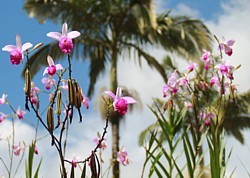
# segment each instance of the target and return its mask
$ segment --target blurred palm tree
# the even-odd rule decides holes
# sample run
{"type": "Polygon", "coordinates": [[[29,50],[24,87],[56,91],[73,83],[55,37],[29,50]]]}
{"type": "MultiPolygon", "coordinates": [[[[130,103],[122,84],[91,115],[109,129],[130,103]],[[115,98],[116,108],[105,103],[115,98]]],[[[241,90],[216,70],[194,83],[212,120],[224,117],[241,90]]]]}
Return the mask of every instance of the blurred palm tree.
{"type": "MultiPolygon", "coordinates": [[[[90,67],[89,71],[90,83],[88,90],[88,96],[92,96],[94,92],[96,82],[99,75],[109,67],[110,77],[110,90],[114,92],[118,86],[117,69],[117,63],[120,57],[130,57],[132,53],[138,55],[135,59],[141,66],[141,59],[145,60],[149,65],[159,72],[165,82],[167,78],[164,67],[149,53],[149,49],[154,46],[163,48],[168,51],[182,56],[188,59],[192,59],[196,56],[200,56],[202,49],[210,49],[211,45],[211,38],[209,30],[201,21],[184,16],[171,16],[169,11],[162,14],[156,14],[153,0],[58,0],[25,0],[24,8],[31,17],[35,17],[39,22],[43,23],[47,20],[51,20],[56,23],[62,23],[67,22],[68,26],[75,30],[80,31],[82,35],[73,42],[75,46],[73,53],[78,57],[84,55],[85,59],[90,60],[90,67]]],[[[57,43],[51,43],[46,45],[37,52],[30,58],[31,64],[31,73],[35,74],[42,66],[47,64],[46,58],[49,53],[55,60],[61,59],[63,55],[58,48],[57,43]]],[[[113,177],[119,177],[119,164],[116,160],[116,154],[119,149],[119,124],[122,117],[114,112],[110,120],[112,127],[112,157],[114,161],[113,168],[113,177]]]]}

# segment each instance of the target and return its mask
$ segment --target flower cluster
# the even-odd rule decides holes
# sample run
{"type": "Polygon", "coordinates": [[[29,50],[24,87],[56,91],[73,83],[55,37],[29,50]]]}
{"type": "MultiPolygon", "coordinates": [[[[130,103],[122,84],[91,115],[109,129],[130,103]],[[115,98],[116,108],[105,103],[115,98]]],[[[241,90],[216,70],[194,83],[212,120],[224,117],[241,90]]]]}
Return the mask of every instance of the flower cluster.
{"type": "MultiPolygon", "coordinates": [[[[172,100],[174,96],[178,95],[185,100],[184,104],[188,110],[193,107],[193,99],[192,97],[197,90],[203,92],[216,89],[220,95],[226,95],[226,89],[229,88],[231,93],[233,93],[237,90],[235,86],[232,82],[234,79],[234,71],[238,68],[230,65],[230,60],[225,60],[222,55],[223,50],[227,56],[232,56],[233,52],[232,46],[234,45],[235,41],[233,40],[227,40],[227,42],[223,36],[222,42],[218,42],[218,48],[220,51],[220,59],[216,58],[212,53],[212,52],[207,50],[203,50],[203,53],[200,59],[203,65],[205,71],[204,75],[195,69],[199,66],[195,63],[190,63],[186,68],[187,71],[183,74],[182,74],[176,70],[169,76],[167,84],[164,84],[162,89],[163,97],[170,97],[168,103],[172,103],[172,100]],[[190,77],[190,74],[194,71],[196,71],[197,75],[193,75],[193,78],[190,77]],[[181,92],[178,90],[182,89],[181,92]]],[[[206,108],[200,108],[205,111],[200,113],[197,117],[203,122],[205,126],[209,127],[211,124],[211,120],[216,117],[214,113],[206,110],[206,108]]]]}

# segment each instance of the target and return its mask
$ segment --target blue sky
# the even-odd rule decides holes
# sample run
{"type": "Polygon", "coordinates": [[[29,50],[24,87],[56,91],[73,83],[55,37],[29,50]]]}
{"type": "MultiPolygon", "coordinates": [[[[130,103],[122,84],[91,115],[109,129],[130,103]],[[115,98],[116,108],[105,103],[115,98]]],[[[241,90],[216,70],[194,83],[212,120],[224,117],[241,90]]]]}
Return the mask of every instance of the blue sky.
{"type": "MultiPolygon", "coordinates": [[[[220,37],[223,36],[236,39],[234,60],[234,64],[242,64],[241,70],[236,76],[240,92],[244,92],[250,88],[249,82],[244,81],[250,75],[249,71],[248,52],[250,37],[249,31],[250,13],[250,7],[247,0],[238,1],[234,0],[227,1],[211,0],[157,0],[157,10],[162,11],[166,8],[173,8],[173,13],[188,15],[197,18],[203,19],[206,24],[212,32],[220,37]]],[[[0,47],[10,44],[15,44],[15,35],[20,34],[23,43],[28,42],[35,44],[40,42],[47,43],[52,41],[45,34],[51,31],[61,31],[61,25],[48,22],[44,24],[39,24],[36,19],[29,18],[24,10],[22,10],[23,1],[4,1],[0,7],[1,28],[0,33],[0,47]]],[[[126,167],[122,167],[122,177],[139,177],[140,172],[134,170],[141,170],[141,164],[144,159],[144,151],[137,146],[137,134],[155,120],[149,118],[151,113],[144,106],[143,113],[137,112],[128,115],[125,122],[121,125],[121,145],[126,146],[131,158],[131,165],[126,167]]],[[[158,74],[154,74],[150,68],[143,64],[143,69],[133,65],[130,62],[121,60],[119,63],[119,80],[121,84],[135,89],[140,92],[142,99],[145,104],[150,104],[152,101],[152,97],[161,97],[161,89],[163,82],[158,74]],[[149,71],[152,75],[148,76],[149,71]],[[130,70],[128,75],[128,69],[130,70]]],[[[69,157],[74,154],[83,158],[83,154],[87,155],[93,146],[91,139],[95,136],[96,132],[102,130],[103,124],[98,114],[98,110],[94,108],[96,101],[91,101],[92,109],[89,111],[83,110],[84,114],[85,122],[81,125],[74,122],[70,145],[76,144],[76,147],[70,146],[68,150],[69,157]],[[82,153],[82,148],[87,151],[82,153]],[[86,140],[79,143],[81,139],[86,140]]],[[[7,98],[15,109],[19,104],[23,109],[24,100],[23,89],[23,81],[20,75],[24,65],[23,64],[16,66],[11,65],[9,58],[9,53],[0,51],[0,70],[1,80],[0,95],[3,93],[9,94],[7,98]]],[[[240,166],[239,159],[248,167],[248,163],[250,152],[246,146],[242,146],[232,138],[228,138],[227,142],[231,147],[233,144],[237,151],[240,150],[241,155],[236,152],[232,159],[229,169],[233,169],[236,165],[235,177],[246,177],[246,173],[243,167],[240,166]]],[[[40,156],[44,155],[41,173],[46,177],[54,175],[54,177],[58,177],[58,169],[48,175],[46,168],[54,165],[52,159],[56,162],[57,158],[56,154],[49,145],[49,138],[38,143],[40,151],[40,156]]],[[[81,83],[85,92],[88,84],[88,66],[86,62],[82,61],[78,61],[73,64],[74,73],[73,74],[81,83]]],[[[29,120],[35,119],[32,115],[28,114],[24,120],[17,123],[17,140],[21,141],[25,136],[25,140],[30,140],[34,131],[29,126],[29,120]]],[[[6,135],[11,124],[6,121],[0,125],[0,135],[6,135]]],[[[99,88],[108,84],[108,75],[104,74],[100,79],[102,80],[97,83],[96,93],[99,88]]],[[[35,76],[35,82],[42,90],[43,88],[40,82],[42,75],[42,71],[35,76]]],[[[11,113],[7,106],[0,106],[0,112],[11,113]]],[[[163,57],[164,52],[156,49],[158,58],[163,57]]],[[[108,150],[104,158],[109,159],[110,153],[108,150]]],[[[3,167],[0,163],[0,172],[4,172],[3,167]]],[[[110,129],[107,137],[110,144],[110,129]]],[[[245,137],[249,136],[249,132],[245,131],[245,137]]],[[[45,135],[44,131],[40,131],[41,135],[45,135]]],[[[0,146],[0,157],[2,152],[0,146]]],[[[246,145],[248,145],[247,138],[246,145]]]]}

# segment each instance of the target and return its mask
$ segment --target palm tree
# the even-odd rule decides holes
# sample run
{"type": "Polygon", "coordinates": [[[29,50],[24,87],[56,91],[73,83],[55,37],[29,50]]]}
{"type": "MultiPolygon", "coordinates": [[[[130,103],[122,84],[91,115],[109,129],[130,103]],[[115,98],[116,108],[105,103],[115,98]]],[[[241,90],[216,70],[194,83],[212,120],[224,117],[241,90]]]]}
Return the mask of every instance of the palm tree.
{"type": "MultiPolygon", "coordinates": [[[[118,86],[117,69],[117,63],[121,56],[127,53],[135,52],[138,56],[139,64],[143,58],[152,67],[158,71],[165,81],[167,80],[165,70],[160,63],[151,55],[146,50],[149,46],[162,47],[168,51],[178,54],[185,57],[192,57],[200,54],[202,49],[210,49],[211,43],[210,32],[201,21],[192,19],[184,16],[171,16],[169,12],[160,15],[156,15],[153,0],[90,0],[86,1],[80,0],[70,0],[66,1],[60,0],[25,0],[24,8],[30,16],[37,18],[42,24],[46,20],[50,20],[62,23],[67,22],[69,27],[82,33],[81,38],[74,40],[75,47],[73,53],[77,55],[84,54],[85,58],[90,60],[90,69],[89,73],[90,79],[88,94],[90,97],[94,93],[95,85],[99,75],[108,67],[107,63],[111,65],[109,67],[110,77],[110,90],[114,92],[118,86]]],[[[41,66],[46,64],[45,58],[49,53],[56,60],[63,56],[59,51],[56,43],[51,43],[46,45],[31,57],[31,73],[35,74],[39,70],[41,66]],[[38,58],[42,60],[34,60],[38,58]]],[[[116,154],[119,149],[119,124],[122,117],[115,112],[110,119],[112,127],[112,158],[116,160],[116,154]]],[[[119,163],[115,161],[113,165],[113,177],[119,177],[119,163]]]]}

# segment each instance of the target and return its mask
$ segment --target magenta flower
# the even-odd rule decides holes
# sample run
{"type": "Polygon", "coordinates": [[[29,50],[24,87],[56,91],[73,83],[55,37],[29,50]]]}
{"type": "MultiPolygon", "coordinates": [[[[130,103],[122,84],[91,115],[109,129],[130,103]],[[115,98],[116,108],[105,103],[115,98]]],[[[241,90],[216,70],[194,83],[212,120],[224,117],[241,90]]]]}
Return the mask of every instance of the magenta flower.
{"type": "Polygon", "coordinates": [[[206,69],[207,71],[210,67],[214,62],[214,61],[211,57],[211,52],[206,50],[203,50],[203,53],[201,59],[203,62],[205,71],[206,69]]]}
{"type": "Polygon", "coordinates": [[[19,108],[21,107],[18,107],[17,111],[16,109],[16,114],[19,120],[20,118],[20,120],[24,118],[22,117],[27,113],[19,108]]]}
{"type": "MultiPolygon", "coordinates": [[[[103,150],[107,147],[106,140],[105,138],[104,138],[98,148],[103,149],[103,150]]],[[[98,137],[93,139],[93,142],[97,145],[98,145],[101,139],[101,137],[100,133],[98,133],[98,137]]]]}
{"type": "Polygon", "coordinates": [[[219,69],[222,75],[226,75],[228,79],[229,78],[231,80],[235,79],[234,78],[233,76],[234,66],[230,65],[229,66],[229,61],[225,61],[227,62],[222,62],[222,64],[219,64],[214,67],[218,69],[219,69]]]}
{"type": "Polygon", "coordinates": [[[38,104],[38,96],[37,98],[39,91],[40,93],[40,89],[39,88],[35,86],[34,82],[31,82],[31,83],[30,98],[31,102],[36,105],[38,104]]]}
{"type": "Polygon", "coordinates": [[[226,88],[230,88],[228,87],[230,86],[228,82],[224,82],[222,85],[221,83],[218,76],[213,76],[210,80],[210,84],[211,88],[213,86],[215,86],[220,89],[220,93],[223,94],[225,94],[226,88]]]}
{"type": "Polygon", "coordinates": [[[83,95],[82,94],[83,98],[82,103],[85,107],[87,110],[89,107],[89,99],[83,95]]]}
{"type": "Polygon", "coordinates": [[[6,94],[2,94],[2,97],[0,99],[0,105],[4,104],[6,101],[6,99],[4,99],[8,96],[6,94]]]}
{"type": "Polygon", "coordinates": [[[167,85],[166,83],[163,87],[163,97],[165,97],[169,94],[173,94],[177,93],[179,86],[179,84],[178,75],[176,71],[174,71],[170,76],[168,79],[167,85]]]}
{"type": "Polygon", "coordinates": [[[205,126],[209,127],[211,125],[211,121],[214,117],[215,119],[215,114],[211,112],[210,112],[205,111],[201,113],[200,112],[199,117],[201,120],[202,121],[204,122],[205,126]]]}
{"type": "Polygon", "coordinates": [[[38,154],[38,150],[37,146],[34,146],[34,152],[37,156],[38,154]]]}
{"type": "Polygon", "coordinates": [[[46,90],[50,90],[51,86],[55,85],[56,83],[56,81],[50,76],[46,78],[42,78],[42,82],[45,86],[46,90]]]}
{"type": "Polygon", "coordinates": [[[73,47],[73,43],[72,39],[77,37],[80,36],[80,32],[76,31],[74,31],[68,32],[68,28],[67,23],[64,23],[62,27],[62,33],[56,32],[51,32],[47,33],[47,36],[52,38],[58,41],[59,41],[59,47],[62,52],[68,54],[72,51],[73,47]]]}
{"type": "Polygon", "coordinates": [[[19,145],[14,145],[12,146],[14,155],[19,156],[20,154],[24,149],[21,145],[19,141],[19,145]]]}
{"type": "Polygon", "coordinates": [[[188,72],[190,73],[191,72],[196,68],[197,68],[198,64],[197,66],[197,63],[190,63],[187,67],[188,72]]]}
{"type": "Polygon", "coordinates": [[[47,74],[51,76],[53,76],[56,72],[56,71],[64,69],[63,68],[61,64],[56,64],[55,66],[53,59],[52,60],[51,56],[48,55],[47,57],[47,61],[49,65],[49,67],[46,67],[43,73],[43,77],[46,73],[47,74]]]}
{"type": "Polygon", "coordinates": [[[0,123],[4,121],[2,120],[5,120],[7,117],[7,115],[3,113],[0,113],[0,123]]]}
{"type": "Polygon", "coordinates": [[[123,115],[127,112],[128,106],[128,104],[131,104],[136,103],[135,99],[131,97],[127,96],[122,96],[122,91],[121,87],[118,87],[116,92],[116,96],[113,92],[109,91],[105,91],[104,93],[105,93],[112,97],[113,99],[113,104],[114,110],[118,112],[119,114],[123,115]]]}
{"type": "Polygon", "coordinates": [[[227,42],[223,36],[222,39],[223,42],[219,44],[219,48],[222,52],[224,50],[226,55],[231,56],[233,52],[233,51],[231,47],[232,46],[234,45],[235,41],[236,40],[227,40],[227,42]]]}
{"type": "Polygon", "coordinates": [[[3,50],[1,51],[5,51],[10,52],[10,60],[13,65],[17,65],[21,63],[23,59],[24,55],[23,52],[27,50],[27,49],[32,47],[33,46],[32,44],[28,42],[22,45],[21,38],[19,35],[16,35],[16,46],[14,45],[7,45],[1,49],[3,50]]]}
{"type": "Polygon", "coordinates": [[[75,157],[73,157],[72,161],[71,161],[74,168],[78,167],[77,166],[78,159],[75,157]]]}
{"type": "Polygon", "coordinates": [[[123,165],[125,166],[129,164],[128,155],[127,150],[126,152],[124,147],[120,148],[122,149],[117,153],[117,161],[123,165]]]}

